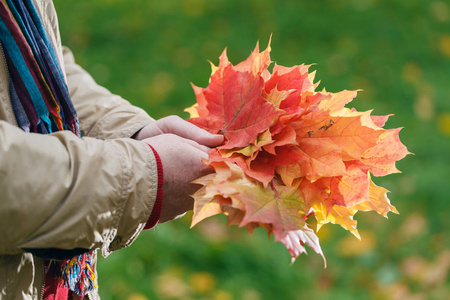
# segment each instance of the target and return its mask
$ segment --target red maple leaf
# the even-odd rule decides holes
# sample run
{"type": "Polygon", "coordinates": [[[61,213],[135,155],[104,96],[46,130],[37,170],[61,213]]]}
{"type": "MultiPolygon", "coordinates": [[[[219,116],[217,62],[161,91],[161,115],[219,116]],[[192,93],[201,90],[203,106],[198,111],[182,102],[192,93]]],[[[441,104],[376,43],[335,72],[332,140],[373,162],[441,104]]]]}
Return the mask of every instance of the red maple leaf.
{"type": "Polygon", "coordinates": [[[261,75],[262,71],[266,69],[270,61],[268,54],[270,47],[260,54],[257,46],[248,60],[238,66],[234,66],[229,63],[225,51],[221,57],[221,62],[211,77],[210,84],[204,89],[196,89],[196,93],[197,97],[200,101],[198,110],[201,112],[206,110],[209,114],[189,120],[200,127],[204,128],[213,133],[222,133],[226,139],[226,143],[220,148],[227,149],[239,147],[245,147],[256,141],[258,134],[262,132],[272,125],[277,118],[279,114],[274,105],[266,101],[262,96],[262,92],[264,88],[264,80],[261,75]]]}

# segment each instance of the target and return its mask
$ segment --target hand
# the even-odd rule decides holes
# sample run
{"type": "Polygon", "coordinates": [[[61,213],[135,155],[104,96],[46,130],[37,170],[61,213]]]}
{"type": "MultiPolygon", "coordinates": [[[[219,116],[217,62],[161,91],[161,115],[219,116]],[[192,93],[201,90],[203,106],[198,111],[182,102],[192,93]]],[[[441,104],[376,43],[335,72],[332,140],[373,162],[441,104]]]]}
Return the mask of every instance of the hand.
{"type": "Polygon", "coordinates": [[[160,219],[160,223],[172,220],[178,216],[193,208],[193,200],[191,196],[199,187],[190,182],[213,171],[208,168],[202,163],[202,159],[208,157],[207,153],[209,148],[191,140],[172,134],[160,134],[153,137],[142,140],[154,148],[160,157],[162,163],[164,176],[163,191],[163,205],[160,219]]]}
{"type": "Polygon", "coordinates": [[[179,136],[196,142],[201,145],[204,145],[210,147],[214,147],[218,146],[222,144],[224,140],[224,136],[217,134],[212,134],[188,122],[177,116],[169,116],[158,120],[144,127],[132,137],[138,140],[141,140],[163,134],[174,134],[179,136]]]}

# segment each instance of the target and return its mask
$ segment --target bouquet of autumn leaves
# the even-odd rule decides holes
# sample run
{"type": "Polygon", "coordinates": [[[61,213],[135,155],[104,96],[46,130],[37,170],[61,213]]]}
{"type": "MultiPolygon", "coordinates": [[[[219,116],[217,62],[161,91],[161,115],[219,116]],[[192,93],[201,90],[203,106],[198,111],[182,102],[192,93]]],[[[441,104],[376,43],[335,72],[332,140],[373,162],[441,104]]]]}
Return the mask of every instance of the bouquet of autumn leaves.
{"type": "Polygon", "coordinates": [[[270,45],[260,53],[258,45],[246,60],[236,65],[230,63],[224,50],[218,66],[213,65],[209,85],[205,88],[193,86],[198,103],[186,110],[191,114],[190,122],[212,133],[224,135],[225,141],[222,146],[210,150],[209,157],[204,163],[216,171],[195,181],[202,186],[193,196],[195,201],[192,226],[206,218],[218,214],[226,214],[229,225],[238,225],[247,228],[250,233],[257,227],[264,227],[269,234],[286,246],[292,257],[292,262],[302,253],[307,245],[323,257],[318,238],[314,230],[308,226],[307,219],[313,216],[317,221],[316,231],[326,223],[338,224],[359,238],[354,217],[356,212],[373,210],[386,217],[388,212],[398,213],[387,197],[387,190],[374,184],[370,175],[381,176],[399,172],[394,164],[409,153],[399,139],[399,129],[382,129],[389,116],[371,116],[371,111],[361,112],[344,107],[356,97],[357,91],[344,91],[337,93],[316,90],[318,83],[313,83],[315,72],[308,73],[309,65],[301,65],[288,68],[275,64],[271,74],[268,70],[270,62],[270,45]]]}

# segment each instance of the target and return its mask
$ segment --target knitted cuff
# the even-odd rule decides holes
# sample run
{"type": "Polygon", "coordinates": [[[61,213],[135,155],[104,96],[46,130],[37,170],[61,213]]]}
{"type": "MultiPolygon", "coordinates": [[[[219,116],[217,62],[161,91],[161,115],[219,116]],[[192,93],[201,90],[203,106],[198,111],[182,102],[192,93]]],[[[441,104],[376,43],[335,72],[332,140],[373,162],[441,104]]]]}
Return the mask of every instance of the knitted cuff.
{"type": "Polygon", "coordinates": [[[149,145],[153,152],[156,160],[157,165],[158,179],[157,195],[155,203],[151,214],[144,228],[145,229],[151,229],[155,227],[159,221],[161,214],[163,202],[163,186],[164,180],[162,163],[160,158],[158,154],[154,148],[150,145],[149,145]]]}

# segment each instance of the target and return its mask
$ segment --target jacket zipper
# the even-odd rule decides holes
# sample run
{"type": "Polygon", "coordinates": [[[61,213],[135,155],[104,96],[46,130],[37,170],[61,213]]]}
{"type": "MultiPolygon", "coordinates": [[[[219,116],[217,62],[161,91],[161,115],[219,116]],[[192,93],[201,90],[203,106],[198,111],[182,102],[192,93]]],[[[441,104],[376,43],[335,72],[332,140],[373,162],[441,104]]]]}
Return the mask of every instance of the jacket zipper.
{"type": "Polygon", "coordinates": [[[41,284],[40,299],[43,300],[44,289],[45,287],[46,270],[46,267],[47,269],[45,262],[45,261],[42,262],[43,268],[43,274],[41,284]]]}
{"type": "MultiPolygon", "coordinates": [[[[7,75],[8,79],[8,83],[10,84],[11,77],[10,74],[8,67],[8,66],[2,42],[0,40],[0,51],[2,55],[1,55],[5,64],[6,68],[7,75]]],[[[7,90],[10,106],[11,104],[11,109],[13,109],[12,101],[10,92],[9,87],[9,85],[7,86],[7,90]]],[[[13,119],[15,120],[16,124],[18,124],[17,120],[13,112],[13,119]]]]}

